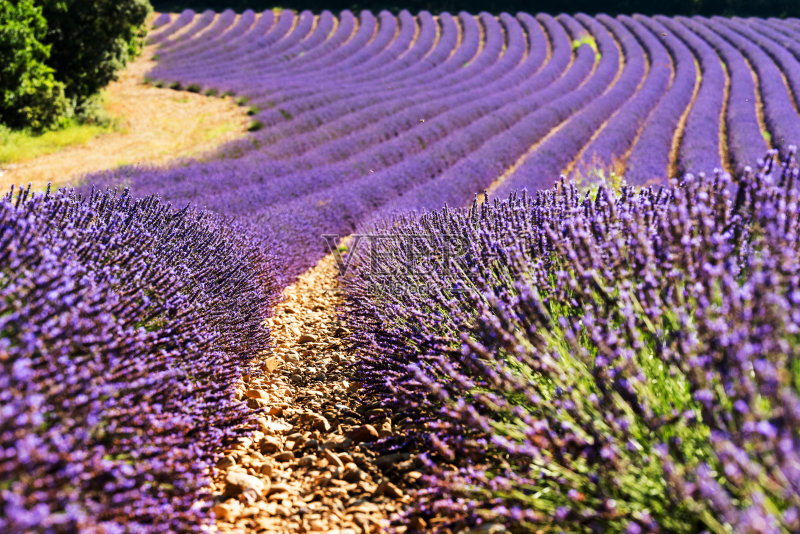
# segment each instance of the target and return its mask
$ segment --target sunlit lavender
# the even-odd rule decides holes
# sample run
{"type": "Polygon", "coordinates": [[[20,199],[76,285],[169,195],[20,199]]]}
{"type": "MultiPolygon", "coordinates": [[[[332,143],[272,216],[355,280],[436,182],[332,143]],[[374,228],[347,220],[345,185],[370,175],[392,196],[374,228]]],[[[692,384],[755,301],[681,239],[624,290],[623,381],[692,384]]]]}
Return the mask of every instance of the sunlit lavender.
{"type": "Polygon", "coordinates": [[[85,198],[63,189],[54,194],[8,193],[0,202],[0,401],[0,528],[3,532],[101,530],[106,532],[188,530],[207,521],[210,495],[204,495],[209,465],[215,458],[216,448],[248,426],[249,412],[234,397],[235,382],[254,356],[267,350],[270,336],[263,322],[274,297],[276,279],[269,251],[218,218],[190,210],[178,211],[152,197],[135,201],[126,193],[93,193],[85,198]]]}
{"type": "MultiPolygon", "coordinates": [[[[772,152],[759,170],[747,169],[733,181],[726,175],[687,175],[663,187],[582,190],[566,180],[545,191],[380,223],[375,230],[396,246],[383,244],[380,256],[357,255],[345,279],[350,302],[345,316],[357,332],[366,387],[382,397],[385,404],[428,423],[427,430],[412,438],[430,444],[430,486],[418,505],[423,511],[452,518],[454,525],[506,524],[532,530],[547,528],[601,532],[791,532],[800,528],[800,423],[800,371],[794,356],[798,339],[800,244],[798,173],[792,150],[782,164],[772,152]],[[410,242],[427,269],[411,271],[408,263],[410,242]],[[456,235],[468,246],[457,255],[443,254],[456,235]],[[382,292],[376,270],[399,283],[382,292]]],[[[385,448],[403,448],[402,440],[386,440],[385,448]]]]}
{"type": "Polygon", "coordinates": [[[78,189],[41,193],[16,189],[0,202],[0,532],[175,532],[208,529],[212,521],[209,481],[218,452],[253,426],[252,414],[236,397],[236,384],[271,347],[266,320],[281,291],[330,252],[348,248],[329,237],[367,236],[344,255],[351,265],[336,281],[345,288],[343,344],[361,357],[347,379],[412,430],[374,443],[375,453],[421,452],[423,482],[395,527],[424,517],[434,531],[512,532],[661,533],[800,533],[800,339],[800,197],[794,147],[800,140],[800,22],[796,19],[518,13],[302,12],[280,10],[156,15],[148,40],[157,54],[146,84],[233,99],[250,122],[246,134],[208,154],[162,167],[126,166],[82,177],[78,189]]]}

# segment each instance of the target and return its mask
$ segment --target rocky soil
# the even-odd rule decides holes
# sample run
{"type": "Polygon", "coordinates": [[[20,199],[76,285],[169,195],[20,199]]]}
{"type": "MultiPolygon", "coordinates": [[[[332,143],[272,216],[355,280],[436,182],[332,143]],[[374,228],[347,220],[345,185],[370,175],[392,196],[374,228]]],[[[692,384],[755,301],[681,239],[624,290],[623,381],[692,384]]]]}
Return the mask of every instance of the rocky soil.
{"type": "MultiPolygon", "coordinates": [[[[273,354],[260,361],[262,376],[245,376],[240,391],[241,399],[259,413],[258,431],[239,439],[218,463],[213,487],[217,528],[222,532],[261,532],[362,534],[386,531],[393,519],[413,501],[413,492],[421,477],[421,462],[410,453],[379,454],[374,445],[379,439],[402,431],[395,423],[400,420],[360,395],[358,384],[353,382],[354,356],[347,351],[347,331],[337,323],[337,307],[342,298],[336,283],[337,268],[333,256],[328,256],[286,290],[271,322],[275,348],[273,354]]],[[[425,521],[414,517],[398,530],[426,530],[425,521]]]]}

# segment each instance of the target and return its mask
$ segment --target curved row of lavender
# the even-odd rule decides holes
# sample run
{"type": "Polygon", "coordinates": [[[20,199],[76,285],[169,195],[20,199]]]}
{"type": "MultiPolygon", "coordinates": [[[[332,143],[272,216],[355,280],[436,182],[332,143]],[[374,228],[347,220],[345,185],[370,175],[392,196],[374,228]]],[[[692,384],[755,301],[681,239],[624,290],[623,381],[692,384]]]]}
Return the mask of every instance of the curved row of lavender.
{"type": "Polygon", "coordinates": [[[422,449],[429,469],[426,488],[413,512],[452,520],[438,526],[488,532],[496,522],[515,532],[716,533],[787,533],[800,531],[800,367],[797,360],[800,307],[800,170],[791,158],[778,165],[772,153],[758,173],[747,170],[733,182],[727,175],[689,175],[664,187],[582,190],[566,180],[537,194],[384,221],[376,227],[375,249],[364,255],[356,249],[345,282],[348,320],[361,356],[358,376],[396,417],[417,421],[417,434],[385,438],[379,445],[387,454],[422,449]]]}
{"type": "Polygon", "coordinates": [[[126,194],[94,193],[85,198],[63,189],[54,194],[8,193],[0,202],[0,528],[3,533],[40,532],[193,532],[210,521],[209,472],[221,445],[252,424],[250,412],[236,399],[235,385],[254,357],[268,348],[269,334],[264,322],[279,285],[271,257],[257,236],[246,236],[228,221],[187,209],[177,211],[154,198],[135,200],[126,194]]]}
{"type": "Polygon", "coordinates": [[[504,176],[497,194],[551,187],[560,174],[587,180],[623,174],[630,185],[656,182],[687,172],[740,171],[774,147],[783,154],[800,135],[800,32],[795,21],[746,19],[622,16],[515,15],[407,13],[298,13],[286,11],[161,14],[150,40],[159,46],[159,62],[149,75],[154,82],[212,93],[231,93],[252,109],[255,132],[222,148],[217,157],[169,169],[128,168],[87,178],[92,184],[130,186],[137,195],[156,193],[173,202],[186,203],[233,216],[273,240],[292,277],[315,263],[327,250],[320,233],[346,235],[391,214],[463,204],[504,176]]]}

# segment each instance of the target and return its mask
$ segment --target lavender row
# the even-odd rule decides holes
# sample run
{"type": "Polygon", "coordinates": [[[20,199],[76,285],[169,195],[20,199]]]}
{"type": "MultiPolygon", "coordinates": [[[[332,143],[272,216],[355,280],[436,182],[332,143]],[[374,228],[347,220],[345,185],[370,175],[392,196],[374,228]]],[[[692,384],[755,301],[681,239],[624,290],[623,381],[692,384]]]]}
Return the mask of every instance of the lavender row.
{"type": "Polygon", "coordinates": [[[624,105],[620,107],[599,132],[596,138],[586,145],[579,159],[574,165],[572,177],[586,181],[594,181],[615,175],[622,176],[627,157],[648,117],[669,86],[670,77],[672,73],[671,60],[666,50],[656,37],[640,23],[629,17],[620,17],[619,21],[634,35],[648,55],[647,74],[633,96],[624,105]]]}
{"type": "Polygon", "coordinates": [[[344,280],[348,302],[345,316],[361,356],[359,375],[368,391],[382,400],[381,407],[416,421],[417,434],[385,438],[377,447],[385,453],[425,449],[426,486],[413,513],[449,518],[442,528],[491,530],[497,523],[513,531],[660,532],[792,532],[800,529],[799,455],[800,393],[792,353],[800,304],[795,286],[800,278],[799,171],[792,160],[776,164],[772,153],[758,173],[747,171],[734,182],[726,175],[688,175],[666,187],[581,190],[569,182],[533,195],[384,221],[371,231],[375,237],[353,250],[344,280]]]}
{"type": "MultiPolygon", "coordinates": [[[[375,128],[379,119],[401,112],[410,116],[412,107],[420,108],[427,107],[428,111],[420,111],[418,116],[427,120],[447,109],[434,103],[438,101],[445,102],[451,99],[452,94],[445,94],[438,88],[421,88],[412,95],[409,91],[387,92],[383,98],[367,98],[359,94],[337,101],[331,105],[314,109],[274,132],[270,129],[255,136],[259,141],[271,144],[263,150],[283,158],[288,154],[298,154],[318,145],[322,140],[331,141],[367,127],[375,128]],[[302,134],[310,131],[310,135],[296,136],[290,139],[282,139],[284,133],[302,134]],[[350,112],[346,106],[352,102],[357,111],[350,112]],[[325,123],[323,127],[318,127],[321,122],[325,123]]],[[[514,19],[506,20],[510,27],[510,46],[506,54],[499,58],[503,44],[501,32],[491,33],[481,54],[473,59],[468,66],[442,80],[455,92],[468,91],[486,93],[493,88],[500,90],[507,89],[500,84],[517,85],[521,80],[515,75],[516,81],[511,79],[508,71],[517,66],[524,52],[524,44],[521,39],[519,26],[514,24],[514,19]],[[491,79],[490,83],[481,83],[486,79],[491,79]]],[[[398,131],[390,125],[385,131],[389,134],[398,131]]],[[[487,25],[497,22],[487,17],[487,25]]]]}
{"type": "MultiPolygon", "coordinates": [[[[532,153],[528,155],[524,162],[498,189],[498,194],[503,195],[513,190],[528,187],[532,189],[538,187],[551,176],[551,173],[539,172],[539,165],[547,165],[553,163],[558,167],[556,173],[560,172],[577,154],[580,148],[575,146],[555,147],[559,140],[557,136],[564,132],[569,132],[568,122],[578,112],[591,102],[601,96],[614,80],[620,64],[620,53],[614,40],[604,27],[589,17],[582,16],[580,20],[590,28],[597,44],[596,67],[593,73],[576,90],[558,97],[542,110],[543,117],[536,121],[539,136],[534,142],[545,139],[548,133],[556,128],[562,127],[554,136],[549,138],[532,153]],[[550,158],[565,158],[563,166],[554,162],[550,158]],[[550,139],[555,139],[555,143],[549,143],[550,139]]],[[[580,55],[581,49],[595,53],[589,45],[583,44],[578,51],[580,55]]],[[[582,127],[578,127],[577,131],[587,133],[582,127]]]]}
{"type": "Polygon", "coordinates": [[[656,35],[661,36],[663,43],[671,55],[674,71],[672,84],[651,115],[632,150],[626,163],[625,178],[631,184],[657,183],[665,177],[670,175],[670,168],[673,161],[673,148],[676,132],[683,114],[691,105],[698,76],[692,53],[681,40],[666,31],[660,23],[652,19],[640,17],[640,22],[656,35]]]}
{"type": "Polygon", "coordinates": [[[10,193],[0,200],[0,394],[0,529],[4,532],[143,532],[196,530],[210,521],[209,473],[219,449],[251,424],[252,414],[237,400],[235,386],[242,372],[248,372],[253,357],[267,350],[270,332],[263,325],[281,282],[266,242],[217,217],[186,209],[178,211],[152,197],[135,201],[127,194],[90,193],[85,199],[66,189],[53,194],[10,193]]]}
{"type": "MultiPolygon", "coordinates": [[[[186,26],[190,24],[195,17],[196,13],[192,10],[186,9],[173,21],[158,27],[162,29],[155,35],[151,35],[148,39],[148,43],[153,44],[162,43],[171,35],[179,31],[186,26]]],[[[162,21],[165,19],[163,13],[157,20],[162,21]]]]}
{"type": "MultiPolygon", "coordinates": [[[[252,38],[242,43],[239,47],[238,54],[227,61],[218,61],[214,58],[208,61],[205,69],[196,64],[188,63],[179,64],[174,67],[165,62],[164,68],[158,67],[153,71],[154,77],[160,77],[162,72],[174,77],[178,77],[189,83],[210,84],[222,82],[230,85],[225,90],[231,90],[235,87],[247,87],[252,84],[254,67],[275,62],[292,64],[296,61],[302,62],[303,58],[295,58],[287,63],[281,54],[281,47],[286,40],[287,32],[291,29],[293,17],[290,12],[283,12],[279,17],[277,23],[264,38],[252,38]],[[248,80],[248,70],[251,74],[248,80]]],[[[375,50],[367,45],[367,40],[371,38],[376,25],[375,17],[371,13],[363,12],[360,17],[358,32],[353,39],[334,51],[336,55],[331,55],[331,60],[341,61],[343,52],[349,55],[363,55],[375,50]]],[[[414,31],[414,19],[402,15],[398,18],[406,23],[409,43],[414,31]]],[[[383,32],[390,29],[390,24],[381,24],[382,37],[393,37],[393,32],[387,36],[383,32]]],[[[272,13],[261,14],[261,20],[272,13]]],[[[384,39],[375,39],[385,45],[384,39]]],[[[386,21],[386,17],[381,17],[381,21],[386,21]]],[[[169,53],[164,58],[169,61],[169,53]]],[[[431,30],[435,27],[429,23],[431,30]]]]}
{"type": "MultiPolygon", "coordinates": [[[[261,116],[258,118],[266,125],[274,124],[276,122],[285,122],[284,115],[290,114],[294,116],[297,115],[298,111],[302,111],[295,108],[281,109],[280,112],[274,110],[269,117],[261,116]]],[[[359,91],[351,93],[353,98],[357,98],[359,94],[364,94],[359,91]]],[[[451,59],[455,60],[459,54],[466,53],[466,50],[461,50],[451,59]]],[[[477,35],[473,35],[471,42],[476,42],[477,35]]],[[[326,98],[329,102],[332,97],[328,94],[326,98]]],[[[270,102],[273,103],[275,102],[274,96],[270,102]]],[[[430,74],[428,74],[428,82],[431,79],[430,74]]],[[[469,59],[468,55],[465,59],[469,59]]]]}
{"type": "Polygon", "coordinates": [[[235,39],[235,32],[229,31],[237,16],[235,12],[231,10],[226,10],[215,18],[213,23],[207,28],[203,30],[202,39],[191,39],[171,49],[169,55],[171,61],[178,61],[190,57],[196,60],[202,60],[204,51],[213,48],[226,41],[235,39]]]}
{"type": "Polygon", "coordinates": [[[155,30],[170,23],[172,20],[170,13],[160,13],[153,21],[151,26],[151,30],[155,30]]]}
{"type": "Polygon", "coordinates": [[[216,17],[216,13],[210,10],[206,10],[199,16],[193,16],[185,31],[182,27],[182,32],[176,37],[169,38],[162,41],[159,47],[163,49],[174,51],[179,51],[184,48],[193,46],[196,44],[192,39],[203,39],[202,32],[212,24],[216,17]]]}
{"type": "Polygon", "coordinates": [[[722,134],[725,130],[725,120],[723,116],[723,110],[726,102],[727,74],[719,57],[715,51],[708,43],[686,27],[667,17],[657,17],[658,21],[681,39],[692,52],[697,60],[700,68],[700,83],[694,103],[687,117],[679,149],[678,159],[676,163],[678,171],[684,173],[692,169],[697,172],[713,173],[715,169],[724,169],[727,162],[723,163],[722,134]]]}
{"type": "Polygon", "coordinates": [[[715,49],[725,63],[730,82],[726,124],[728,149],[732,163],[737,172],[741,172],[746,165],[750,164],[768,149],[766,139],[768,132],[763,131],[757,115],[757,100],[755,82],[751,71],[741,52],[714,32],[698,18],[689,19],[678,17],[677,21],[684,24],[707,42],[715,49]]]}
{"type": "MultiPolygon", "coordinates": [[[[752,67],[754,74],[758,78],[760,96],[763,103],[765,123],[770,134],[767,141],[785,154],[793,140],[800,138],[800,115],[779,66],[772,59],[765,50],[751,40],[755,36],[751,34],[749,38],[745,35],[746,30],[739,30],[735,27],[730,29],[724,20],[715,17],[712,21],[716,22],[714,30],[744,54],[752,67]]],[[[793,58],[788,66],[800,67],[793,58]]]]}
{"type": "MultiPolygon", "coordinates": [[[[287,117],[296,117],[301,114],[307,114],[313,110],[317,115],[320,109],[335,103],[339,105],[343,98],[355,101],[362,99],[365,88],[343,90],[339,84],[330,86],[330,91],[326,91],[323,95],[310,94],[310,97],[297,100],[288,105],[281,105],[282,97],[271,95],[268,101],[270,107],[281,106],[275,110],[266,110],[256,118],[268,128],[276,126],[282,126],[286,123],[287,117]]],[[[438,76],[448,74],[444,72],[429,72],[425,85],[444,82],[438,82],[438,76]]],[[[459,55],[469,54],[468,47],[462,47],[458,54],[454,54],[453,61],[457,61],[459,55]]],[[[387,101],[388,94],[380,98],[374,97],[368,101],[387,101]]],[[[473,31],[471,40],[477,47],[477,33],[473,31]]],[[[408,97],[410,90],[403,90],[398,93],[408,97]]],[[[262,99],[253,99],[253,104],[260,104],[262,99]]],[[[464,59],[468,60],[471,56],[467,55],[464,59]]],[[[423,89],[418,84],[417,89],[423,89]]]]}
{"type": "Polygon", "coordinates": [[[622,49],[622,57],[617,49],[605,50],[602,41],[598,43],[599,54],[603,57],[604,64],[598,67],[595,76],[603,76],[603,81],[587,81],[586,85],[592,84],[592,95],[597,95],[589,101],[583,109],[574,113],[551,135],[545,139],[520,167],[512,179],[516,181],[527,174],[548,175],[554,176],[569,168],[583,147],[591,141],[594,133],[602,129],[604,124],[636,91],[645,71],[644,55],[635,38],[624,26],[613,19],[600,16],[597,23],[585,16],[581,20],[594,30],[592,34],[597,35],[598,31],[591,25],[601,23],[613,32],[622,49]],[[615,63],[622,67],[618,72],[614,73],[615,63]],[[616,75],[612,80],[612,73],[616,75]]]}

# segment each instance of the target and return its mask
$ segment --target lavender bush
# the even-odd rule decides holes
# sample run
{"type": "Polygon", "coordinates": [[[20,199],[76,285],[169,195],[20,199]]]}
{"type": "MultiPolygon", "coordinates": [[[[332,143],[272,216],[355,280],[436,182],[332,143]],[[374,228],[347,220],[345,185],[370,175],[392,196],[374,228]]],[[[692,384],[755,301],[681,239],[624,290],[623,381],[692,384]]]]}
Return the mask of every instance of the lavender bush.
{"type": "Polygon", "coordinates": [[[177,211],[153,197],[134,201],[128,194],[92,193],[85,198],[64,189],[54,194],[9,193],[0,202],[0,488],[0,529],[4,532],[53,531],[186,531],[207,520],[209,495],[203,494],[215,448],[249,424],[246,410],[234,399],[235,382],[253,356],[267,349],[269,337],[264,321],[277,283],[269,253],[259,240],[212,216],[188,210],[177,211]]]}
{"type": "MultiPolygon", "coordinates": [[[[797,532],[800,526],[800,369],[795,358],[800,312],[800,196],[792,150],[780,165],[772,152],[757,173],[748,168],[734,181],[724,174],[687,176],[664,187],[611,190],[601,186],[588,194],[563,181],[552,189],[461,209],[397,218],[375,228],[382,237],[379,255],[356,255],[345,281],[348,298],[346,319],[354,330],[366,387],[391,407],[415,417],[425,429],[418,437],[430,448],[430,487],[422,495],[419,510],[452,518],[455,524],[486,525],[497,522],[518,530],[585,532],[797,532]]],[[[400,450],[408,443],[389,439],[383,446],[400,450]]]]}

